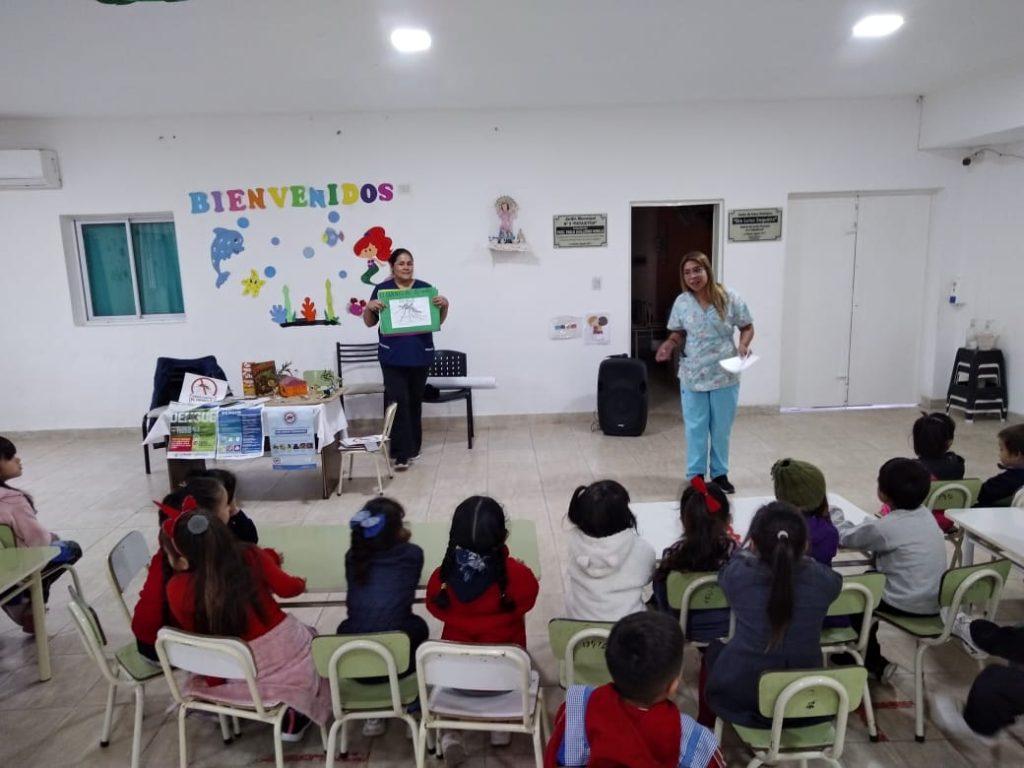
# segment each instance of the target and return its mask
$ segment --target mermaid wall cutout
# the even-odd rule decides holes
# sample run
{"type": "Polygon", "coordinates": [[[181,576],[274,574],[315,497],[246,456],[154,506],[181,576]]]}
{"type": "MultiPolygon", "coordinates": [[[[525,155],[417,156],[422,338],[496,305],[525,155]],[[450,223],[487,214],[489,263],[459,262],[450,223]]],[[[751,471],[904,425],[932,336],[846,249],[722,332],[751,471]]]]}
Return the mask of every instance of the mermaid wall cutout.
{"type": "Polygon", "coordinates": [[[393,241],[387,235],[383,227],[377,226],[371,228],[354,244],[353,251],[356,256],[369,262],[366,270],[360,277],[361,282],[371,286],[375,285],[372,279],[380,269],[380,265],[388,263],[391,253],[393,241]]]}

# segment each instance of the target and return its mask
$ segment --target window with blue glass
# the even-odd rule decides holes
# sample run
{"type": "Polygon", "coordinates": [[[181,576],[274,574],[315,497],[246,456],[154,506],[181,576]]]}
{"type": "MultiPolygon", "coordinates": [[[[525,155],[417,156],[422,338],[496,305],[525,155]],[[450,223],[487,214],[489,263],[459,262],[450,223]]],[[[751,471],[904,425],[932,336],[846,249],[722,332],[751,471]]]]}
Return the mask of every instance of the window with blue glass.
{"type": "Polygon", "coordinates": [[[75,222],[85,304],[88,319],[97,321],[174,319],[185,316],[174,224],[170,218],[125,217],[121,218],[79,218],[75,222]]]}

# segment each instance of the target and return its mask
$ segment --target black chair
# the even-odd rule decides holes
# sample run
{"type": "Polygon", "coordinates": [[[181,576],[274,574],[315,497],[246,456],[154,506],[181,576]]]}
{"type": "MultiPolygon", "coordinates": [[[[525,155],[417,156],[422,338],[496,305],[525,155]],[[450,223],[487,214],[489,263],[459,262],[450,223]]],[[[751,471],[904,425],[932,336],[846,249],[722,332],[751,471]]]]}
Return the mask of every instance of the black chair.
{"type": "MultiPolygon", "coordinates": [[[[428,383],[425,390],[424,397],[424,403],[442,403],[462,399],[466,400],[467,436],[469,449],[473,448],[474,429],[472,403],[472,389],[468,387],[441,387],[428,383]]],[[[428,377],[467,377],[466,353],[452,350],[435,350],[433,362],[428,371],[428,377]]]]}
{"type": "MultiPolygon", "coordinates": [[[[378,347],[377,342],[369,343],[345,344],[338,342],[336,346],[337,364],[337,370],[340,386],[344,389],[340,399],[343,409],[345,396],[376,394],[384,395],[385,389],[383,381],[346,383],[342,366],[352,366],[370,363],[379,374],[378,347]]],[[[382,413],[386,408],[386,398],[382,398],[382,413]]]]}
{"type": "MultiPolygon", "coordinates": [[[[153,393],[149,410],[142,418],[141,428],[143,440],[169,403],[178,398],[184,381],[185,375],[189,373],[224,380],[228,378],[214,356],[211,355],[193,359],[180,359],[165,357],[158,358],[154,378],[153,393]]],[[[151,474],[149,451],[150,446],[155,449],[167,447],[167,439],[152,445],[143,445],[146,474],[151,474]]]]}

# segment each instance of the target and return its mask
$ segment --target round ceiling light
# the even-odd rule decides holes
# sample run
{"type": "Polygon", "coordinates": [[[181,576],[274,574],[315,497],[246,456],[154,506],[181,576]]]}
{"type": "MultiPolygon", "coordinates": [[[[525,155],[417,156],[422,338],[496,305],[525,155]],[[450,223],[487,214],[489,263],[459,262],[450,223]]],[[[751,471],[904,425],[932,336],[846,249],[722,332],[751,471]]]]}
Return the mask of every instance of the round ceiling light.
{"type": "Polygon", "coordinates": [[[891,34],[898,30],[904,23],[903,17],[897,14],[882,14],[867,16],[859,21],[853,28],[853,37],[868,38],[883,37],[891,34]]]}
{"type": "Polygon", "coordinates": [[[400,52],[405,53],[410,53],[421,52],[427,50],[431,47],[431,36],[426,30],[413,28],[397,28],[391,33],[390,40],[394,48],[400,52]]]}

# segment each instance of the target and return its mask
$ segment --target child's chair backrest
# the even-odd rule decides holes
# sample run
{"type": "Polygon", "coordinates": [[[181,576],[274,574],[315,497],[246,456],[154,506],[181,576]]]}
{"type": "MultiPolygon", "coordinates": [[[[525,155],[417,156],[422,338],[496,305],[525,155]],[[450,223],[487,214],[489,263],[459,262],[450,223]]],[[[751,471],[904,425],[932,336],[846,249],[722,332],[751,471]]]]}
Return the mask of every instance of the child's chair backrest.
{"type": "Polygon", "coordinates": [[[886,579],[885,575],[881,573],[867,573],[858,575],[844,576],[842,589],[839,595],[829,606],[827,615],[831,616],[856,614],[860,615],[867,614],[865,618],[869,624],[871,614],[879,605],[884,588],[886,579]]]}
{"type": "Polygon", "coordinates": [[[109,554],[107,560],[108,576],[116,598],[129,624],[131,623],[132,616],[124,599],[123,594],[135,576],[147,566],[151,558],[144,536],[139,530],[133,530],[126,535],[116,544],[109,554]]]}
{"type": "Polygon", "coordinates": [[[963,605],[987,603],[990,615],[999,600],[1003,586],[1008,577],[1011,564],[1009,560],[1004,559],[982,564],[951,569],[944,574],[940,589],[940,606],[945,607],[955,606],[959,609],[963,605]]]}
{"type": "Polygon", "coordinates": [[[8,524],[0,524],[0,549],[11,549],[15,548],[16,544],[13,530],[8,524]]]}
{"type": "Polygon", "coordinates": [[[553,654],[560,663],[560,682],[563,688],[576,684],[599,686],[611,681],[611,676],[608,670],[605,655],[609,633],[614,625],[612,622],[593,622],[559,618],[548,621],[549,639],[553,654]]]}
{"type": "Polygon", "coordinates": [[[959,509],[970,508],[976,502],[982,481],[978,478],[965,478],[961,480],[940,480],[932,481],[927,499],[924,504],[926,508],[936,510],[959,509]]]}
{"type": "MultiPolygon", "coordinates": [[[[718,572],[683,572],[673,571],[668,575],[666,585],[668,604],[672,609],[680,611],[680,622],[685,635],[691,611],[714,609],[730,609],[728,601],[717,580],[718,572]]],[[[726,640],[732,637],[735,627],[735,615],[730,611],[730,623],[726,640]]]]}

